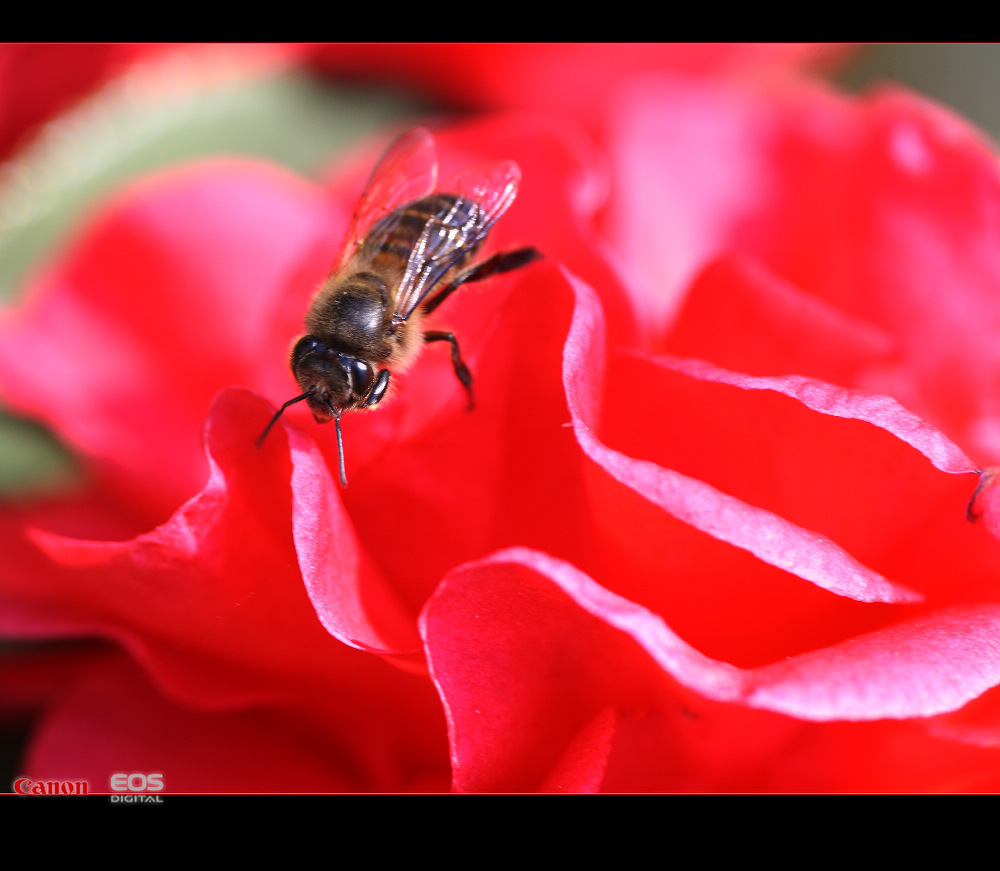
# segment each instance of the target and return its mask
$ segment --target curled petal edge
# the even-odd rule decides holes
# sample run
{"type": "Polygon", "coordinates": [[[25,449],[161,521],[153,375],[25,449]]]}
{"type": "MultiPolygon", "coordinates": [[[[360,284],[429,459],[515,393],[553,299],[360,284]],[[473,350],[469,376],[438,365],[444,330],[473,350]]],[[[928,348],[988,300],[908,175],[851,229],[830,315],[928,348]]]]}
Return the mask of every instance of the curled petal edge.
{"type": "MultiPolygon", "coordinates": [[[[752,553],[765,562],[811,582],[835,594],[863,602],[909,603],[922,601],[922,595],[865,567],[831,539],[717,490],[709,484],[643,460],[634,459],[604,445],[595,434],[600,392],[598,377],[604,366],[603,319],[598,298],[588,285],[566,273],[577,295],[574,316],[564,351],[564,384],[576,439],[589,458],[616,480],[674,517],[714,537],[752,553]]],[[[938,469],[951,473],[975,472],[977,468],[947,437],[888,397],[848,390],[800,376],[762,378],[728,372],[703,361],[657,358],[658,362],[699,378],[720,381],[748,389],[775,389],[820,413],[863,420],[879,426],[924,454],[938,469]]]]}
{"type": "Polygon", "coordinates": [[[714,701],[739,704],[812,721],[863,721],[927,717],[954,711],[1000,683],[1000,605],[990,603],[952,608],[761,667],[745,669],[708,658],[681,640],[658,615],[605,589],[574,566],[549,555],[524,548],[510,548],[460,569],[473,584],[475,568],[504,564],[542,576],[569,597],[580,609],[633,638],[663,671],[684,686],[714,701]]]}
{"type": "Polygon", "coordinates": [[[769,390],[797,400],[811,410],[827,415],[867,422],[879,427],[920,452],[939,470],[951,474],[964,474],[978,471],[977,466],[943,433],[890,397],[865,391],[844,388],[802,375],[766,376],[753,376],[723,369],[705,361],[658,355],[645,358],[665,367],[701,380],[727,384],[747,390],[769,390]]]}

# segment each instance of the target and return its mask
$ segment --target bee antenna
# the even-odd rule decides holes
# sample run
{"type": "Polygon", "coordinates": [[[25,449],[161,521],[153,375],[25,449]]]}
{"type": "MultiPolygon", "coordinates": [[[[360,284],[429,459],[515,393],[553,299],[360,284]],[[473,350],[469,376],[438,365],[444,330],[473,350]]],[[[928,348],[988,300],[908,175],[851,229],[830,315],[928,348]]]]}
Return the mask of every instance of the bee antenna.
{"type": "Polygon", "coordinates": [[[340,424],[340,414],[339,410],[330,408],[334,411],[334,419],[338,451],[340,483],[342,487],[347,488],[345,461],[342,436],[340,424]]]}
{"type": "Polygon", "coordinates": [[[284,403],[272,418],[258,439],[255,444],[256,448],[260,448],[269,432],[287,407],[291,405],[306,399],[314,392],[311,390],[299,396],[284,403]]]}

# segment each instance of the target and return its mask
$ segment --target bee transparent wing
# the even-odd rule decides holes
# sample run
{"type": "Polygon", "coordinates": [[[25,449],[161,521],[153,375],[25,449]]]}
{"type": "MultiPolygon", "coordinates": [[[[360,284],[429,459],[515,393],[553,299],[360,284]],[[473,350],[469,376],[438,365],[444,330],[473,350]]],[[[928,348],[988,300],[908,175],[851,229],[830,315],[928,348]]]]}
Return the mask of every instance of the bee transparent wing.
{"type": "Polygon", "coordinates": [[[395,320],[406,320],[435,285],[462,256],[481,242],[515,199],[520,179],[520,168],[512,160],[473,168],[458,175],[444,192],[457,194],[460,198],[446,215],[427,222],[409,257],[397,295],[394,316],[395,320]]]}
{"type": "Polygon", "coordinates": [[[521,175],[519,165],[512,161],[503,161],[485,166],[475,167],[458,175],[451,187],[458,194],[477,203],[482,211],[483,224],[480,238],[486,234],[493,225],[511,205],[516,197],[521,175]]]}
{"type": "Polygon", "coordinates": [[[343,268],[358,248],[368,237],[376,223],[401,206],[426,196],[433,191],[436,184],[438,165],[433,137],[425,127],[414,127],[403,133],[389,145],[375,166],[357,206],[333,271],[343,268]]]}

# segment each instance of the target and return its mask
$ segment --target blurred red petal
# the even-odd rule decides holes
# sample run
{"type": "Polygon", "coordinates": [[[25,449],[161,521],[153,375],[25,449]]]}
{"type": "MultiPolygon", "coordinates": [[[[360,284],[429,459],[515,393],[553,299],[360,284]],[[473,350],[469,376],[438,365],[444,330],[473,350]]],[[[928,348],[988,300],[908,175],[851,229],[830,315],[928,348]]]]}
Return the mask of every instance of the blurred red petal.
{"type": "Polygon", "coordinates": [[[288,741],[289,724],[280,714],[263,709],[232,713],[210,713],[178,707],[154,691],[131,662],[121,657],[109,657],[107,661],[78,680],[42,719],[18,773],[36,780],[87,780],[89,793],[112,793],[111,778],[115,773],[161,774],[163,793],[282,792],[318,792],[355,791],[362,788],[343,761],[338,764],[321,746],[307,740],[288,741]]]}
{"type": "MultiPolygon", "coordinates": [[[[167,76],[185,84],[190,82],[192,68],[210,69],[214,62],[221,67],[241,67],[247,70],[284,65],[304,50],[293,44],[224,45],[161,43],[0,43],[0,159],[27,143],[45,122],[58,124],[65,115],[107,82],[123,78],[136,66],[165,70],[167,76]]],[[[155,86],[148,97],[155,100],[161,93],[155,86]]]]}
{"type": "Polygon", "coordinates": [[[262,352],[284,355],[272,336],[273,306],[290,272],[329,230],[327,207],[318,190],[282,171],[245,161],[219,161],[168,171],[132,187],[104,209],[63,262],[36,282],[22,307],[5,313],[0,328],[0,391],[15,411],[42,421],[106,475],[151,521],[158,522],[200,487],[205,473],[198,434],[214,395],[229,383],[254,383],[262,352]]]}
{"type": "MultiPolygon", "coordinates": [[[[447,790],[447,772],[435,743],[420,746],[403,732],[388,735],[356,700],[344,695],[325,702],[337,717],[302,717],[302,711],[268,707],[232,712],[212,712],[180,706],[156,692],[131,662],[120,656],[109,656],[70,685],[40,723],[19,773],[34,779],[88,780],[90,793],[110,793],[113,773],[161,773],[164,795],[180,793],[419,791],[447,790]],[[356,728],[343,730],[344,710],[350,710],[356,728]]],[[[422,731],[415,716],[410,724],[418,736],[422,731]]]]}
{"type": "MultiPolygon", "coordinates": [[[[852,373],[871,391],[887,393],[943,431],[966,450],[1000,456],[1000,437],[992,400],[1000,380],[994,339],[1000,327],[1000,278],[994,244],[1000,229],[1000,180],[993,151],[979,132],[935,104],[896,90],[884,90],[862,99],[845,97],[815,83],[784,81],[758,84],[662,77],[630,83],[609,115],[604,133],[615,177],[614,196],[604,217],[608,234],[638,280],[637,303],[647,311],[653,340],[669,348],[669,335],[693,278],[721,254],[763,264],[768,272],[857,322],[892,337],[892,362],[852,373]]],[[[807,346],[814,337],[806,330],[800,340],[807,346]]]]}
{"type": "Polygon", "coordinates": [[[836,67],[850,50],[846,45],[797,43],[771,44],[608,44],[516,44],[330,44],[317,47],[312,55],[315,66],[329,73],[374,78],[424,90],[454,104],[472,108],[551,107],[587,116],[618,83],[652,71],[672,70],[697,75],[767,75],[805,67],[828,69],[836,67]]]}
{"type": "Polygon", "coordinates": [[[70,107],[73,103],[107,79],[122,71],[137,58],[145,54],[162,50],[168,46],[145,46],[130,44],[7,43],[0,46],[0,156],[5,157],[28,137],[38,125],[70,107]]]}
{"type": "Polygon", "coordinates": [[[69,682],[83,669],[88,668],[91,662],[105,653],[101,646],[87,642],[80,644],[48,645],[41,647],[27,644],[23,649],[9,644],[0,660],[0,685],[4,688],[0,701],[0,721],[3,725],[27,723],[69,682]]]}

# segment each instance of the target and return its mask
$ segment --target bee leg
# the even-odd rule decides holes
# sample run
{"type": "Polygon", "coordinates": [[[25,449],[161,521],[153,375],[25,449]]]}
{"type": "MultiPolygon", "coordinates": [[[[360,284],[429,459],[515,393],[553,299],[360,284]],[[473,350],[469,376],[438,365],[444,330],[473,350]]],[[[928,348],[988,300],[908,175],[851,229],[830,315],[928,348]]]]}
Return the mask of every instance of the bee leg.
{"type": "Polygon", "coordinates": [[[445,331],[428,331],[423,334],[426,342],[446,341],[451,344],[451,358],[454,371],[456,376],[468,394],[468,409],[472,410],[475,404],[472,388],[472,376],[470,371],[461,356],[457,340],[453,333],[445,331]]]}
{"type": "Polygon", "coordinates": [[[435,310],[441,303],[464,283],[479,281],[495,275],[521,268],[542,257],[541,252],[531,246],[513,250],[514,251],[499,252],[459,274],[455,279],[423,303],[423,313],[428,314],[435,310]]]}

